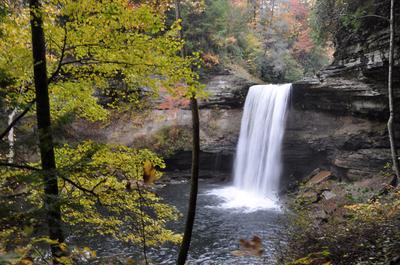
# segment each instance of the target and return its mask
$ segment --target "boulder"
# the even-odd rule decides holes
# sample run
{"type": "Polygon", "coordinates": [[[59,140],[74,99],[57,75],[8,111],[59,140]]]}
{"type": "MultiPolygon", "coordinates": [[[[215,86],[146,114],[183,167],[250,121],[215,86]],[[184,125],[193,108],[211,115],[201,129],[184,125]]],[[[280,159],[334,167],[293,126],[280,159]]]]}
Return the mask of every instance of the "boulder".
{"type": "Polygon", "coordinates": [[[329,179],[332,175],[333,174],[329,171],[323,170],[324,171],[320,171],[313,176],[312,177],[307,183],[306,185],[308,186],[312,186],[317,185],[329,179]]]}

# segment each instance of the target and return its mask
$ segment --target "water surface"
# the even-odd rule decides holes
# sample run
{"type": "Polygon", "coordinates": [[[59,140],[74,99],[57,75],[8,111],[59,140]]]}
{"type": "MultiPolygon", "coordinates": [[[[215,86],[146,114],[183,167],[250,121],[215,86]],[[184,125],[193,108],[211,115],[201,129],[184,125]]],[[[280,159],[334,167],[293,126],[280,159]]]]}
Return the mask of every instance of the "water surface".
{"type": "MultiPolygon", "coordinates": [[[[275,264],[274,259],[275,249],[280,239],[279,235],[282,228],[281,221],[283,217],[279,211],[271,210],[246,211],[243,209],[228,209],[220,206],[223,202],[219,197],[209,194],[210,190],[225,188],[225,184],[214,184],[201,180],[199,189],[198,204],[197,212],[189,258],[189,264],[202,264],[206,265],[211,264],[275,264]],[[263,241],[265,252],[262,257],[237,257],[231,254],[232,251],[239,249],[239,239],[249,239],[255,235],[259,236],[263,241]]],[[[189,196],[189,183],[179,183],[177,184],[170,184],[159,190],[157,193],[169,203],[176,206],[182,213],[186,212],[187,204],[189,196]]],[[[111,239],[105,239],[100,241],[97,247],[99,256],[117,256],[122,260],[129,257],[136,259],[138,258],[137,249],[130,246],[126,246],[111,239]]],[[[148,254],[150,260],[155,264],[175,264],[178,250],[178,246],[166,245],[158,249],[151,249],[148,254]]],[[[179,222],[170,225],[170,227],[176,231],[183,231],[184,225],[183,217],[179,222]]]]}

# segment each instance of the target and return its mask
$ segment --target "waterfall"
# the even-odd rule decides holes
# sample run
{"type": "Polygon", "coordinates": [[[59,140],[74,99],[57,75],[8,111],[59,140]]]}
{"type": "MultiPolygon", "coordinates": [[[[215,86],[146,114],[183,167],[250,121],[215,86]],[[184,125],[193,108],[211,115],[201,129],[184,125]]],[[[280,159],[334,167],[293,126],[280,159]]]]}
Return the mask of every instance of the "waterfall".
{"type": "Polygon", "coordinates": [[[276,199],[279,186],[279,179],[281,172],[281,148],[285,125],[286,111],[291,85],[286,83],[285,85],[260,85],[251,87],[246,100],[241,125],[240,135],[238,144],[234,169],[234,186],[240,189],[273,199],[276,199]]]}
{"type": "Polygon", "coordinates": [[[281,157],[282,143],[285,127],[288,101],[291,89],[291,84],[285,84],[281,85],[262,85],[252,86],[249,91],[246,100],[242,117],[240,133],[236,154],[234,168],[234,186],[224,189],[210,192],[223,198],[225,203],[221,206],[231,208],[239,208],[244,207],[256,210],[262,208],[276,208],[278,204],[279,181],[282,169],[282,161],[281,157]]]}

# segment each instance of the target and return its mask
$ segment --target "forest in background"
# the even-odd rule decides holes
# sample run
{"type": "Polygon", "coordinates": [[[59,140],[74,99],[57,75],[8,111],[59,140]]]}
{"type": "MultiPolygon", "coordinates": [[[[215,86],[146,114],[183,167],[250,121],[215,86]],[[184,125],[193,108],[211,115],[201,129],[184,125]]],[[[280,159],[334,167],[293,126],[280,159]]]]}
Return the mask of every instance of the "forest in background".
{"type": "Polygon", "coordinates": [[[298,80],[305,76],[314,76],[318,70],[329,63],[332,55],[332,47],[325,43],[315,41],[314,33],[310,19],[313,7],[312,1],[292,0],[252,1],[242,0],[231,1],[227,0],[205,1],[187,1],[182,5],[183,35],[186,42],[186,51],[191,52],[201,52],[206,70],[210,71],[214,68],[239,66],[266,82],[290,82],[298,80]]]}

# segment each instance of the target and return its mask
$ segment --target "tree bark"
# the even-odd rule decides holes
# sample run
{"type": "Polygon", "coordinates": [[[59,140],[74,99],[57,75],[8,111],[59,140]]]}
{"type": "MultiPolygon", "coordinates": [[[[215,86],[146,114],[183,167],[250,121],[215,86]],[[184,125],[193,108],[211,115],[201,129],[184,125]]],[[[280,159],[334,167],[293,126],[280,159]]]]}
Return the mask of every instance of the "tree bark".
{"type": "MultiPolygon", "coordinates": [[[[179,19],[181,22],[181,27],[182,25],[181,9],[180,0],[175,0],[175,18],[178,22],[179,19]]],[[[182,29],[178,31],[179,35],[179,37],[182,41],[183,39],[183,34],[182,29]]],[[[183,47],[180,52],[181,57],[184,57],[185,55],[185,50],[183,47]]]]}
{"type": "MultiPolygon", "coordinates": [[[[190,100],[192,119],[192,157],[191,178],[191,182],[190,195],[187,216],[184,233],[183,239],[180,248],[178,256],[177,265],[184,265],[187,259],[188,253],[190,247],[195,217],[197,203],[198,187],[199,165],[200,142],[199,125],[199,113],[197,100],[196,95],[192,95],[190,100]]],[[[180,0],[175,0],[175,10],[176,20],[182,20],[181,11],[180,0]]],[[[181,56],[184,57],[185,55],[185,51],[183,47],[181,51],[181,56]]],[[[183,38],[183,34],[181,29],[179,35],[182,40],[183,38]]]]}
{"type": "Polygon", "coordinates": [[[196,209],[198,189],[199,163],[200,142],[199,133],[199,116],[197,99],[193,96],[191,99],[192,123],[193,128],[192,135],[193,140],[192,147],[192,153],[191,184],[190,197],[186,223],[185,228],[184,234],[180,249],[178,258],[177,265],[184,265],[186,261],[190,245],[194,222],[196,209]]]}
{"type": "MultiPolygon", "coordinates": [[[[15,154],[14,148],[15,136],[14,132],[14,128],[13,127],[9,130],[8,134],[8,138],[9,150],[7,157],[8,159],[8,163],[13,163],[15,154]]],[[[10,114],[8,116],[8,126],[10,126],[13,121],[15,116],[17,112],[17,108],[14,108],[10,114]]]]}
{"type": "Polygon", "coordinates": [[[31,29],[32,33],[32,45],[34,69],[34,77],[36,100],[36,110],[39,139],[39,143],[42,171],[44,179],[44,191],[45,195],[44,202],[49,235],[50,239],[58,242],[58,244],[52,244],[51,249],[53,257],[54,264],[61,264],[59,258],[65,256],[65,253],[59,245],[64,242],[64,238],[61,226],[61,213],[59,199],[58,181],[56,173],[56,168],[53,139],[52,135],[50,109],[46,63],[46,56],[45,39],[43,27],[42,8],[39,0],[30,0],[31,29]]]}
{"type": "Polygon", "coordinates": [[[391,0],[390,17],[390,39],[389,62],[389,66],[388,87],[389,109],[389,119],[387,124],[390,143],[391,153],[394,173],[394,175],[390,185],[394,186],[398,186],[398,181],[400,177],[399,168],[399,163],[397,150],[395,133],[394,128],[394,123],[393,125],[395,119],[394,114],[395,113],[394,106],[393,80],[394,49],[395,22],[394,9],[394,0],[391,0]]]}

